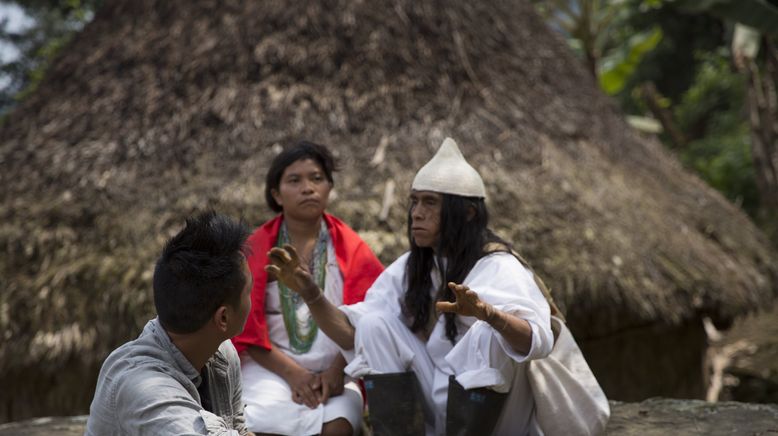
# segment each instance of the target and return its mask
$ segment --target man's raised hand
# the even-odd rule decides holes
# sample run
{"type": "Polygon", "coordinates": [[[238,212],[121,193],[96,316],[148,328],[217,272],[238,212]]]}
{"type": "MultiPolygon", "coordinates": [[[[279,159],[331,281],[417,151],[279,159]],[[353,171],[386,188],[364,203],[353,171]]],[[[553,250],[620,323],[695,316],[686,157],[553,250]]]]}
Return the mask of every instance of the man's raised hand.
{"type": "Polygon", "coordinates": [[[489,320],[494,314],[495,308],[489,304],[484,302],[478,297],[477,293],[469,289],[466,285],[449,282],[448,285],[455,295],[455,301],[451,302],[441,301],[436,303],[436,309],[440,312],[454,313],[461,316],[473,316],[480,320],[489,320]]]}
{"type": "Polygon", "coordinates": [[[268,253],[269,264],[265,267],[265,271],[273,276],[286,287],[301,295],[305,301],[309,301],[317,297],[321,292],[313,280],[311,275],[300,261],[300,259],[294,247],[286,243],[283,247],[274,247],[268,253]]]}

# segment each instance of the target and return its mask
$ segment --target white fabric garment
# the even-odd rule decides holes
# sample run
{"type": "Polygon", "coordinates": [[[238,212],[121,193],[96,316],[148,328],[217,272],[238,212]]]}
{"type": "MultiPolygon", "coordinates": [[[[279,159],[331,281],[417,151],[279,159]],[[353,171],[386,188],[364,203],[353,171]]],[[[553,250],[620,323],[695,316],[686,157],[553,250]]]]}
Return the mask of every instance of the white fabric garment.
{"type": "MultiPolygon", "coordinates": [[[[464,284],[477,293],[482,300],[503,311],[527,320],[532,328],[532,345],[526,356],[516,352],[504,338],[486,323],[471,317],[457,317],[458,338],[454,347],[445,335],[445,318],[440,315],[426,344],[410,331],[404,322],[401,307],[405,289],[405,269],[409,254],[407,252],[384,271],[369,290],[364,302],[340,308],[356,328],[354,355],[345,372],[355,377],[371,373],[387,373],[414,370],[426,396],[425,400],[434,417],[434,430],[428,426],[430,434],[444,434],[448,383],[448,375],[455,375],[464,388],[489,387],[499,392],[510,392],[501,417],[496,428],[499,435],[539,434],[534,417],[534,400],[526,378],[526,362],[549,354],[553,344],[549,305],[533,280],[532,273],[525,268],[510,254],[494,253],[479,260],[464,280],[464,284]]],[[[430,291],[433,298],[440,280],[437,273],[433,271],[433,287],[430,291]]]]}
{"type": "MultiPolygon", "coordinates": [[[[284,379],[260,365],[244,352],[241,356],[241,371],[243,386],[243,400],[246,405],[245,412],[247,427],[254,432],[258,432],[291,435],[310,435],[320,433],[323,423],[342,417],[347,419],[358,433],[361,428],[362,410],[363,403],[361,391],[354,381],[347,377],[344,393],[340,396],[332,397],[324,405],[320,405],[315,409],[311,409],[304,405],[294,403],[291,398],[291,389],[284,379]]],[[[284,322],[277,282],[269,282],[266,287],[265,312],[269,335],[272,345],[289,356],[304,368],[314,372],[320,372],[329,367],[340,351],[339,347],[320,330],[309,351],[303,354],[296,354],[290,350],[289,339],[284,322]]],[[[327,249],[327,260],[324,293],[326,298],[337,306],[343,303],[343,279],[337,263],[333,245],[330,240],[327,249]]],[[[302,311],[307,313],[307,306],[303,306],[302,311]]],[[[298,311],[298,317],[303,312],[298,311]]]]}

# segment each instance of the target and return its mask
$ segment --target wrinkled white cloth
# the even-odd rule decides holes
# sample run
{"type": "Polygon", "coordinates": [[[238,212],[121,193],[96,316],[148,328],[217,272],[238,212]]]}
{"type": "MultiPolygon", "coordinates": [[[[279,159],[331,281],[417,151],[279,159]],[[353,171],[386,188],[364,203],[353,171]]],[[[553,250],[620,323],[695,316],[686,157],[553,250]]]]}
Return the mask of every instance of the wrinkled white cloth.
{"type": "Polygon", "coordinates": [[[572,434],[586,436],[603,435],[610,416],[610,407],[607,399],[568,328],[562,320],[552,316],[552,330],[558,333],[552,352],[547,358],[531,362],[527,373],[529,385],[536,394],[536,415],[539,425],[547,436],[555,436],[572,434]]]}
{"type": "Polygon", "coordinates": [[[346,418],[359,435],[361,427],[363,401],[361,392],[356,382],[349,380],[345,385],[343,394],[329,398],[326,404],[311,409],[304,405],[295,403],[291,400],[292,390],[283,378],[259,365],[249,356],[244,353],[241,357],[242,373],[244,384],[243,393],[247,403],[245,412],[247,428],[256,432],[289,435],[309,435],[321,433],[322,424],[340,418],[346,418]]]}
{"type": "MultiPolygon", "coordinates": [[[[499,435],[540,434],[534,418],[534,400],[527,381],[525,364],[530,360],[545,357],[553,347],[553,336],[550,326],[550,308],[534,281],[532,274],[508,253],[493,253],[479,260],[464,280],[464,284],[477,293],[482,300],[501,310],[527,320],[532,328],[532,345],[526,356],[516,352],[504,338],[486,323],[471,317],[456,316],[458,334],[455,347],[445,335],[445,317],[440,315],[427,342],[423,342],[407,328],[401,310],[402,301],[405,291],[405,268],[408,258],[407,252],[386,269],[369,290],[364,302],[340,308],[356,328],[355,348],[345,372],[356,377],[371,373],[387,373],[411,370],[415,372],[425,394],[425,401],[434,416],[434,423],[429,423],[433,434],[444,434],[448,383],[448,375],[455,375],[458,382],[466,388],[489,387],[499,392],[510,392],[503,412],[496,428],[499,435]]],[[[433,287],[430,291],[433,298],[440,281],[437,273],[433,271],[433,287]]]]}

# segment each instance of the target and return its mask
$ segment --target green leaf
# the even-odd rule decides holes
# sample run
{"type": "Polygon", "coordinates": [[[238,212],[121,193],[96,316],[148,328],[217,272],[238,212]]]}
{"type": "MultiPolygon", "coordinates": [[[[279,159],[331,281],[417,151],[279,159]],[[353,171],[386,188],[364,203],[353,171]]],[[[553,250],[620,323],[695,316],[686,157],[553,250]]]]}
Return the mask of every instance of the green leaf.
{"type": "Polygon", "coordinates": [[[649,32],[646,32],[633,36],[624,50],[615,51],[601,62],[598,75],[601,88],[610,95],[614,95],[620,92],[626,84],[628,79],[635,71],[645,55],[656,47],[662,38],[662,32],[660,28],[655,28],[649,32]]]}

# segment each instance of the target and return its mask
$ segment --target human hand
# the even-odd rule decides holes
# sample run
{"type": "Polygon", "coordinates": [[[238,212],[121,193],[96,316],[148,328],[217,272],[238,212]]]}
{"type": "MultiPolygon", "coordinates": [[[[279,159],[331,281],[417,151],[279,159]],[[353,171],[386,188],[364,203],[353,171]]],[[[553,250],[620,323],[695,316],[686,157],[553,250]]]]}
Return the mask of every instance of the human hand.
{"type": "Polygon", "coordinates": [[[342,394],[344,390],[344,377],[343,366],[338,364],[337,358],[334,364],[320,374],[322,387],[321,392],[320,401],[323,405],[331,397],[337,396],[342,394]]]}
{"type": "Polygon", "coordinates": [[[314,409],[320,404],[319,397],[322,386],[320,376],[310,372],[300,367],[299,370],[294,372],[286,379],[292,391],[292,400],[298,404],[304,404],[309,408],[314,409]]]}
{"type": "Polygon", "coordinates": [[[454,313],[461,316],[473,316],[480,320],[487,320],[491,319],[495,312],[494,307],[489,304],[484,302],[478,297],[477,293],[469,289],[466,285],[449,282],[448,285],[455,295],[455,302],[440,301],[436,303],[436,308],[439,312],[454,313]]]}
{"type": "Polygon", "coordinates": [[[286,244],[282,248],[278,247],[272,248],[268,253],[269,264],[265,267],[265,271],[274,276],[285,286],[301,295],[305,301],[309,301],[317,297],[321,291],[313,280],[311,275],[300,261],[299,257],[293,246],[286,244]]]}

